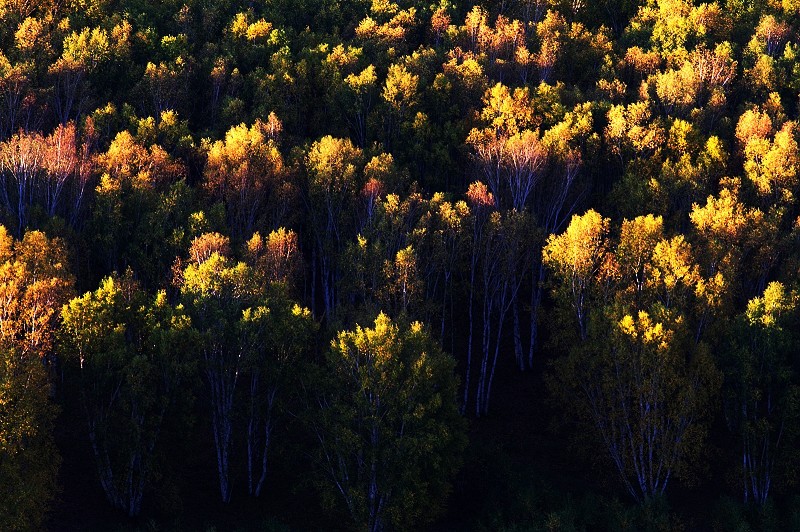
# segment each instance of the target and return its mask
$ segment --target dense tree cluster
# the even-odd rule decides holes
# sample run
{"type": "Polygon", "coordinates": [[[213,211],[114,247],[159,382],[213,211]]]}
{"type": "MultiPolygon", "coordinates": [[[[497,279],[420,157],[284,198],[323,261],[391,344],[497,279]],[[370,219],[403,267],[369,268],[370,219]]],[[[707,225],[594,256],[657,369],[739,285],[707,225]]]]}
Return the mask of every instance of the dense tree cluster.
{"type": "Polygon", "coordinates": [[[501,0],[474,5],[442,0],[163,0],[0,0],[0,530],[126,526],[254,528],[407,530],[421,527],[536,530],[681,528],[786,530],[799,528],[800,330],[800,3],[796,0],[501,0]]]}

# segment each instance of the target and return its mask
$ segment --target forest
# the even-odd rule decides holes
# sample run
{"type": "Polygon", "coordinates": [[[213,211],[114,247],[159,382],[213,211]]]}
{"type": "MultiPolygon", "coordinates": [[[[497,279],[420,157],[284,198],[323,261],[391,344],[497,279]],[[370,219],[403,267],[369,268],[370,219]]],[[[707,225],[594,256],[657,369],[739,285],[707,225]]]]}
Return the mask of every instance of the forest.
{"type": "Polygon", "coordinates": [[[800,528],[800,201],[800,0],[178,0],[0,0],[0,530],[105,531],[603,531],[788,531],[800,528]]]}

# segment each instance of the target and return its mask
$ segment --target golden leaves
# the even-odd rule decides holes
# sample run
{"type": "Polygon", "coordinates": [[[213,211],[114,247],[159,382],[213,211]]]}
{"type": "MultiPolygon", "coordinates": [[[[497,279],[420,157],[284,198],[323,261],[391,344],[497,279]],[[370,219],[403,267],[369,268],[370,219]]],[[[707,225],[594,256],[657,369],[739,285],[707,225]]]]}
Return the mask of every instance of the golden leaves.
{"type": "Polygon", "coordinates": [[[753,137],[748,139],[744,148],[744,153],[746,158],[744,166],[747,177],[752,181],[759,193],[764,196],[779,194],[782,190],[791,193],[797,188],[797,173],[800,162],[800,154],[797,140],[798,134],[796,123],[790,121],[783,124],[780,130],[776,132],[772,140],[762,137],[753,137]]]}
{"type": "Polygon", "coordinates": [[[763,214],[759,209],[748,209],[740,202],[737,188],[725,188],[721,190],[718,197],[708,196],[705,207],[693,204],[690,218],[697,231],[706,236],[706,238],[720,241],[724,245],[731,245],[741,241],[749,229],[761,221],[763,214]]]}
{"type": "Polygon", "coordinates": [[[594,210],[589,210],[583,215],[573,215],[571,220],[565,232],[560,235],[550,235],[543,250],[543,261],[549,267],[557,271],[561,276],[579,278],[585,282],[589,282],[592,275],[597,272],[607,249],[607,238],[610,220],[602,216],[594,210]]]}
{"type": "Polygon", "coordinates": [[[409,108],[415,103],[416,96],[419,80],[419,76],[408,71],[404,65],[398,64],[391,64],[388,70],[386,81],[382,93],[382,97],[390,106],[395,112],[400,113],[409,108]]]}
{"type": "Polygon", "coordinates": [[[664,327],[663,323],[654,321],[648,312],[639,311],[635,320],[630,314],[626,314],[618,323],[619,331],[633,342],[642,344],[645,346],[652,346],[661,351],[665,351],[669,349],[672,341],[673,333],[670,329],[664,327]]]}
{"type": "Polygon", "coordinates": [[[358,164],[363,155],[362,150],[354,145],[350,139],[342,139],[326,136],[313,143],[306,155],[305,164],[312,178],[311,183],[313,188],[324,191],[337,193],[344,190],[348,190],[353,186],[358,164]]]}
{"type": "Polygon", "coordinates": [[[265,281],[271,283],[281,283],[288,286],[297,278],[302,268],[302,262],[299,253],[299,238],[296,232],[281,227],[270,232],[265,240],[257,231],[246,244],[246,253],[248,262],[254,269],[257,275],[263,276],[265,281]]]}
{"type": "Polygon", "coordinates": [[[761,297],[757,297],[750,300],[747,305],[746,316],[749,322],[753,325],[759,325],[765,328],[779,328],[778,321],[781,315],[792,311],[796,309],[798,301],[798,295],[795,291],[788,292],[782,283],[776,281],[769,283],[761,297]]]}
{"type": "Polygon", "coordinates": [[[122,182],[128,182],[136,188],[149,189],[172,182],[185,174],[185,169],[181,163],[175,160],[162,148],[155,143],[147,148],[126,130],[117,134],[106,153],[99,156],[98,161],[101,168],[113,179],[122,182]]]}
{"type": "Polygon", "coordinates": [[[266,122],[257,119],[249,128],[245,123],[232,127],[226,133],[224,141],[217,141],[208,146],[204,187],[217,198],[223,200],[236,231],[243,233],[251,231],[257,215],[271,192],[283,186],[282,178],[285,173],[284,161],[277,144],[277,140],[282,130],[282,123],[271,112],[266,122]]]}
{"type": "Polygon", "coordinates": [[[215,254],[225,257],[230,256],[230,242],[229,238],[219,233],[205,233],[193,239],[189,251],[189,256],[192,262],[198,266],[208,260],[215,254]]]}
{"type": "Polygon", "coordinates": [[[368,92],[375,86],[377,79],[374,65],[370,64],[358,74],[349,74],[344,81],[356,95],[360,96],[368,92]]]}
{"type": "Polygon", "coordinates": [[[0,266],[0,341],[2,349],[14,349],[26,356],[43,357],[49,355],[53,345],[57,321],[61,307],[70,297],[74,280],[68,271],[65,245],[59,239],[49,240],[43,233],[36,231],[27,232],[21,241],[14,242],[4,229],[0,233],[0,248],[4,261],[0,266]]]}
{"type": "Polygon", "coordinates": [[[228,28],[229,33],[237,38],[246,40],[252,42],[259,41],[263,41],[269,38],[273,30],[273,25],[262,18],[254,21],[252,12],[240,12],[235,15],[228,28]]]}
{"type": "Polygon", "coordinates": [[[483,208],[489,208],[494,206],[494,197],[490,191],[489,193],[487,186],[481,182],[477,181],[470,184],[466,195],[469,201],[474,207],[483,208]]]}

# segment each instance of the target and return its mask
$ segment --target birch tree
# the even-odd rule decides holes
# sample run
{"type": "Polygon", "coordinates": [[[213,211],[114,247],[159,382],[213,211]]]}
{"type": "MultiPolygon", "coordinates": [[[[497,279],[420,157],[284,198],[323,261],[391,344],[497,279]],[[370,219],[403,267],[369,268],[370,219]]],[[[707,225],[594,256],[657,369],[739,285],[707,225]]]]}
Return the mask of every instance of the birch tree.
{"type": "Polygon", "coordinates": [[[320,484],[327,503],[332,505],[338,500],[347,511],[357,527],[374,532],[389,529],[410,529],[427,522],[438,511],[465,444],[463,419],[458,415],[456,398],[457,382],[454,373],[454,361],[434,344],[421,324],[416,322],[408,326],[395,324],[382,312],[375,320],[373,327],[340,332],[333,341],[325,362],[322,390],[316,397],[319,410],[310,414],[309,425],[318,443],[317,462],[324,479],[320,484]]]}
{"type": "Polygon", "coordinates": [[[229,239],[218,234],[204,234],[194,240],[189,253],[191,260],[183,271],[180,280],[181,297],[185,303],[194,328],[198,331],[200,346],[200,360],[207,388],[215,450],[220,493],[223,502],[230,503],[233,487],[231,476],[231,456],[234,432],[234,403],[246,353],[245,346],[241,340],[243,311],[252,306],[254,289],[250,269],[243,263],[237,263],[229,257],[229,239]]]}
{"type": "Polygon", "coordinates": [[[667,313],[652,313],[641,311],[634,315],[625,313],[620,319],[612,311],[602,320],[593,323],[590,341],[574,348],[569,355],[555,363],[557,395],[578,408],[575,412],[580,418],[594,427],[597,446],[604,449],[625,488],[635,501],[645,503],[663,495],[671,479],[676,475],[686,474],[688,465],[700,452],[705,430],[704,421],[709,403],[719,383],[719,375],[707,351],[701,349],[686,350],[691,344],[691,337],[678,319],[667,313]],[[571,400],[567,395],[576,391],[580,394],[571,400]]]}
{"type": "Polygon", "coordinates": [[[797,293],[786,290],[780,282],[771,282],[762,295],[749,300],[745,313],[737,317],[730,345],[722,357],[725,377],[723,392],[725,418],[730,429],[737,437],[741,455],[740,485],[744,502],[753,502],[763,506],[768,500],[773,489],[791,478],[792,469],[788,464],[796,458],[793,447],[800,432],[800,391],[791,359],[797,345],[796,330],[797,293]]]}
{"type": "MultiPolygon", "coordinates": [[[[312,261],[313,274],[319,273],[326,319],[334,319],[336,304],[336,288],[339,278],[339,259],[349,237],[353,236],[356,220],[354,207],[358,193],[361,189],[362,150],[353,145],[348,139],[337,139],[327,135],[309,147],[304,162],[307,177],[305,198],[314,242],[312,261]]],[[[314,299],[316,284],[316,277],[312,277],[312,299],[314,299]]]]}
{"type": "Polygon", "coordinates": [[[241,124],[232,128],[226,133],[224,141],[217,141],[207,146],[208,154],[204,186],[214,199],[221,200],[225,205],[229,226],[238,238],[247,238],[260,224],[269,219],[269,225],[276,226],[283,222],[282,217],[285,212],[284,199],[280,197],[281,182],[285,174],[284,162],[277,143],[283,125],[273,113],[266,121],[256,120],[252,126],[241,124]]]}
{"type": "Polygon", "coordinates": [[[186,266],[177,280],[194,328],[199,336],[199,359],[207,388],[216,457],[220,494],[223,502],[230,502],[234,486],[235,442],[241,440],[246,442],[248,491],[251,496],[260,496],[268,471],[268,459],[278,401],[291,379],[294,367],[307,346],[314,327],[309,311],[296,305],[285,295],[286,287],[281,276],[271,277],[272,272],[259,272],[255,270],[271,263],[280,233],[272,234],[262,255],[257,251],[264,243],[257,234],[250,242],[246,254],[249,262],[233,260],[228,238],[216,233],[207,233],[196,238],[191,245],[186,266]],[[237,422],[240,416],[247,421],[243,429],[237,422]]]}
{"type": "Polygon", "coordinates": [[[61,314],[63,321],[61,351],[67,361],[77,366],[81,400],[87,424],[88,434],[101,487],[110,504],[131,517],[139,515],[145,493],[151,487],[156,471],[156,452],[161,431],[177,393],[182,393],[192,364],[184,354],[191,350],[192,343],[189,319],[181,306],[173,307],[167,302],[166,293],[162,291],[153,298],[139,289],[130,272],[123,278],[107,277],[97,290],[74,299],[64,306],[61,314]]]}
{"type": "Polygon", "coordinates": [[[574,316],[580,340],[587,340],[591,299],[590,294],[597,285],[608,251],[607,235],[609,230],[609,219],[601,217],[596,211],[591,210],[582,215],[574,215],[565,232],[560,235],[550,235],[543,250],[543,263],[552,270],[557,281],[556,289],[562,299],[568,301],[574,316]]]}
{"type": "Polygon", "coordinates": [[[50,400],[53,392],[51,379],[55,369],[54,349],[61,305],[69,299],[74,281],[68,270],[66,253],[62,242],[57,239],[49,239],[41,232],[28,232],[22,240],[14,241],[4,226],[0,226],[0,490],[4,494],[0,501],[0,528],[11,530],[29,530],[41,528],[49,505],[56,492],[60,458],[51,432],[58,409],[50,400]]]}

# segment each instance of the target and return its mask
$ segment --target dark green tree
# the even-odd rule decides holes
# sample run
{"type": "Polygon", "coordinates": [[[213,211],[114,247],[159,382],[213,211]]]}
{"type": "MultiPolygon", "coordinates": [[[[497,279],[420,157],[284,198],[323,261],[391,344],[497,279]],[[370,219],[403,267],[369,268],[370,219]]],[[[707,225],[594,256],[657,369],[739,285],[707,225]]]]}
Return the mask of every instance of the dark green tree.
{"type": "Polygon", "coordinates": [[[731,430],[738,438],[741,449],[741,487],[744,501],[765,505],[773,487],[790,479],[794,471],[791,462],[797,458],[794,446],[800,431],[800,389],[792,362],[793,354],[797,352],[796,322],[797,294],[786,290],[780,282],[773,282],[768,285],[761,297],[754,298],[749,302],[745,313],[737,318],[730,346],[723,357],[725,374],[724,389],[725,416],[731,430]]]}
{"type": "Polygon", "coordinates": [[[465,443],[463,418],[459,417],[456,398],[457,386],[453,359],[441,351],[418,321],[405,326],[394,323],[382,312],[371,329],[358,326],[353,331],[341,331],[332,343],[323,368],[325,381],[317,397],[320,409],[310,413],[310,425],[319,443],[317,454],[319,468],[325,478],[319,484],[326,503],[332,505],[338,500],[347,509],[357,528],[373,532],[389,529],[410,529],[427,521],[439,511],[449,489],[449,481],[458,466],[465,443]]]}
{"type": "Polygon", "coordinates": [[[139,515],[144,495],[151,486],[156,472],[156,450],[161,432],[177,394],[184,394],[192,364],[187,355],[193,338],[189,319],[181,306],[173,307],[167,301],[165,292],[159,292],[154,298],[141,290],[129,271],[124,278],[107,277],[97,290],[74,299],[64,306],[61,350],[65,359],[78,370],[81,400],[88,426],[88,438],[91,445],[101,486],[109,502],[130,516],[139,515]]]}

